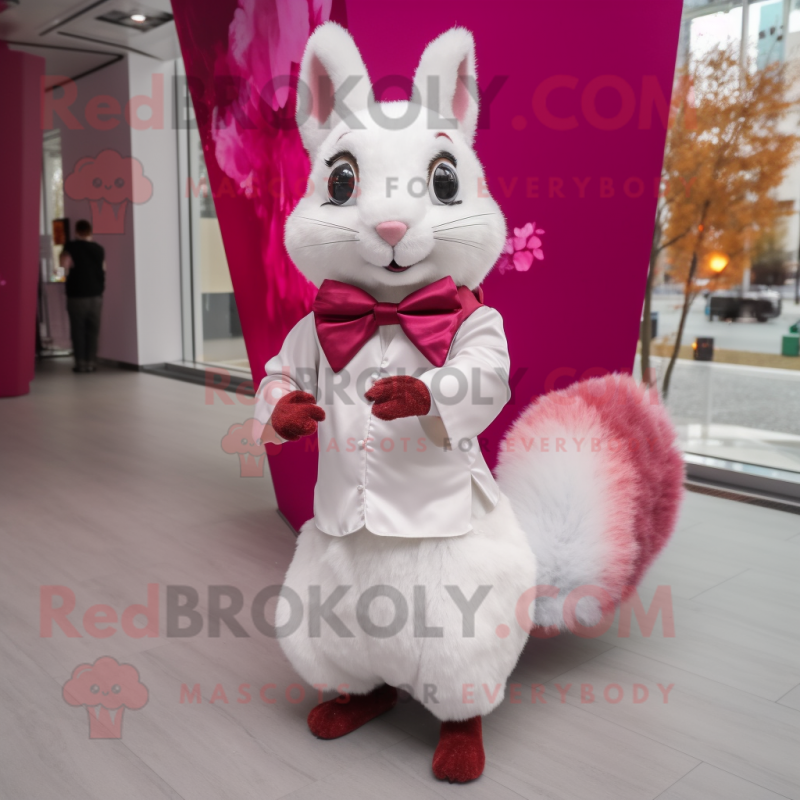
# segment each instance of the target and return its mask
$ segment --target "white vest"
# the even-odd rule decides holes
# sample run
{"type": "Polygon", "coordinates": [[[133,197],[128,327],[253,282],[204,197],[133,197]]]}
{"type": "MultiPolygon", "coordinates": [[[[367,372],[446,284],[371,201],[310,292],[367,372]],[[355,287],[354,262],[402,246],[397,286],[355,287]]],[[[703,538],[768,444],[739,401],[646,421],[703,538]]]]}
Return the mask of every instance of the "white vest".
{"type": "MultiPolygon", "coordinates": [[[[477,498],[483,508],[494,508],[500,492],[481,454],[477,436],[493,421],[509,398],[509,356],[500,313],[483,305],[462,323],[454,338],[445,364],[437,369],[406,337],[399,325],[381,326],[343,370],[334,374],[318,341],[313,312],[300,320],[287,337],[279,354],[266,363],[266,376],[258,388],[255,420],[268,424],[276,401],[285,393],[298,389],[312,393],[327,415],[319,425],[319,466],[314,498],[315,524],[326,534],[342,537],[364,527],[374,535],[416,538],[462,536],[472,529],[472,504],[477,498]],[[403,374],[417,377],[426,384],[433,398],[429,415],[383,421],[371,414],[371,403],[362,396],[378,378],[403,374]]],[[[304,448],[308,439],[289,445],[304,448]]]]}

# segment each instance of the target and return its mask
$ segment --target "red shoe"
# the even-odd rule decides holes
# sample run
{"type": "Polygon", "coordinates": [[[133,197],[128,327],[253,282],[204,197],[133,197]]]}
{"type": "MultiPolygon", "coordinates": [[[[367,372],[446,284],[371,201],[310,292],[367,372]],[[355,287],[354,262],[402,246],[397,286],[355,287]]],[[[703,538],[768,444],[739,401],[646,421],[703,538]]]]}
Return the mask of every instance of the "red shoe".
{"type": "Polygon", "coordinates": [[[443,722],[441,726],[440,739],[433,758],[433,771],[436,778],[454,783],[464,783],[477,779],[483,772],[485,764],[485,757],[482,739],[482,724],[480,715],[461,722],[443,722]]]}
{"type": "Polygon", "coordinates": [[[323,739],[333,739],[346,735],[394,707],[397,701],[397,689],[388,685],[382,685],[366,695],[344,695],[322,703],[313,708],[309,714],[307,722],[312,733],[317,737],[323,739]]]}

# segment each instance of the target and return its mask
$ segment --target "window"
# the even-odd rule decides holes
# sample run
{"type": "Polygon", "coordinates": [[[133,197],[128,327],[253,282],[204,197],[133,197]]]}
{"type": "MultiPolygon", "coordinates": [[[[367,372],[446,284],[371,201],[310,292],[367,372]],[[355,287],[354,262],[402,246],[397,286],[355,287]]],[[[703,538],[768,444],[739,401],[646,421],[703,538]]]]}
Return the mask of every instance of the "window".
{"type": "Polygon", "coordinates": [[[45,131],[43,147],[42,192],[42,236],[50,241],[51,250],[47,253],[46,265],[43,277],[46,281],[59,281],[64,279],[63,269],[59,265],[59,257],[63,245],[53,243],[53,221],[64,218],[64,204],[62,155],[60,131],[56,129],[45,131]]]}
{"type": "MultiPolygon", "coordinates": [[[[671,370],[666,401],[679,430],[690,474],[710,469],[727,482],[753,488],[771,485],[773,493],[800,497],[800,302],[800,138],[793,150],[782,149],[798,132],[798,109],[783,101],[796,96],[800,69],[800,0],[765,0],[747,3],[686,1],[674,94],[685,112],[670,127],[665,165],[665,182],[675,148],[709,145],[708,153],[720,155],[720,171],[706,188],[711,205],[719,204],[722,210],[712,221],[702,219],[701,185],[694,210],[667,203],[668,189],[662,194],[660,223],[668,231],[670,217],[688,220],[684,242],[663,249],[654,269],[651,368],[662,391],[671,370]],[[726,130],[711,125],[713,103],[743,96],[742,88],[758,100],[730,118],[743,149],[724,153],[726,130]],[[769,190],[739,179],[758,174],[773,177],[769,190]],[[690,71],[697,64],[705,64],[705,73],[690,71]],[[768,77],[781,74],[778,88],[768,77]],[[676,132],[684,124],[683,140],[676,132]],[[688,279],[693,263],[697,273],[688,279]],[[760,214],[766,205],[772,213],[760,214]]],[[[681,161],[684,185],[703,179],[699,157],[694,172],[691,159],[681,161]]]]}
{"type": "MultiPolygon", "coordinates": [[[[185,108],[179,109],[178,118],[188,120],[187,126],[178,130],[179,140],[181,203],[181,220],[184,360],[249,374],[250,370],[221,233],[210,188],[199,134],[194,121],[188,92],[176,92],[176,102],[185,104],[185,108]]],[[[179,60],[176,68],[182,75],[182,64],[179,60]]]]}

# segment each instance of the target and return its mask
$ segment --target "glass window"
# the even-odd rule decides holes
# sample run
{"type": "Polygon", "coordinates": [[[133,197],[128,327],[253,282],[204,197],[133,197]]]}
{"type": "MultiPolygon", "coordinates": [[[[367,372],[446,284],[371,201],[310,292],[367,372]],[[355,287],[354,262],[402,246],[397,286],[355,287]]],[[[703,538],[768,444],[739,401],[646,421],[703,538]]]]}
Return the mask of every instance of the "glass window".
{"type": "Polygon", "coordinates": [[[650,324],[642,326],[642,348],[650,338],[650,379],[660,388],[678,428],[689,464],[707,464],[740,475],[749,474],[782,480],[782,492],[800,496],[800,205],[800,144],[797,106],[793,106],[800,69],[800,0],[750,2],[743,11],[741,3],[715,3],[706,7],[700,0],[684,3],[683,29],[673,99],[677,111],[668,132],[656,241],[664,248],[654,248],[650,324]],[[670,195],[669,180],[691,189],[670,195]],[[788,36],[784,36],[784,19],[788,19],[788,36]]]}
{"type": "Polygon", "coordinates": [[[691,19],[690,26],[690,39],[689,46],[691,54],[695,57],[715,48],[723,47],[730,43],[741,40],[742,18],[742,8],[738,7],[729,10],[697,16],[691,19]]]}
{"type": "Polygon", "coordinates": [[[793,33],[800,32],[800,0],[792,0],[790,8],[788,30],[790,34],[793,33]]]}
{"type": "Polygon", "coordinates": [[[762,69],[768,64],[783,57],[783,24],[784,0],[761,0],[761,2],[750,2],[748,8],[748,55],[758,69],[762,69]]]}
{"type": "MultiPolygon", "coordinates": [[[[250,369],[219,224],[211,191],[200,138],[191,111],[191,103],[187,95],[176,100],[187,104],[186,114],[179,114],[178,119],[189,119],[188,128],[181,130],[180,156],[181,160],[183,265],[184,356],[187,360],[249,373],[250,369]]],[[[179,61],[178,72],[183,70],[179,61]]]]}
{"type": "Polygon", "coordinates": [[[42,174],[43,186],[42,197],[43,201],[42,214],[43,236],[50,238],[52,251],[47,259],[45,281],[59,281],[64,279],[64,271],[59,265],[59,258],[62,248],[62,244],[55,244],[53,234],[53,221],[64,218],[64,205],[62,155],[60,130],[56,129],[45,131],[43,146],[43,167],[42,174]]]}

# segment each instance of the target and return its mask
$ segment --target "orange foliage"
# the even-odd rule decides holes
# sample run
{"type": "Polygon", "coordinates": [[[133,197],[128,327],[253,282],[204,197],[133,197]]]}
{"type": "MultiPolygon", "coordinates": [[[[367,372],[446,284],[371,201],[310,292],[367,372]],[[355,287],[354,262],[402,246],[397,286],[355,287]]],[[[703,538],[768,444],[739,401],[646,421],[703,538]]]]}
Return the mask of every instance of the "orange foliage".
{"type": "Polygon", "coordinates": [[[749,267],[752,249],[762,235],[774,228],[780,217],[793,212],[778,202],[775,191],[783,181],[800,137],[787,129],[787,114],[796,104],[789,96],[791,80],[786,64],[774,63],[759,70],[750,67],[742,69],[737,45],[711,52],[692,63],[677,82],[673,100],[673,113],[664,160],[664,220],[662,241],[671,243],[667,246],[668,270],[674,282],[683,282],[686,295],[694,296],[703,286],[696,281],[713,277],[710,289],[739,284],[744,270],[749,267]],[[710,268],[713,254],[723,254],[730,259],[725,269],[717,274],[710,268]]]}

